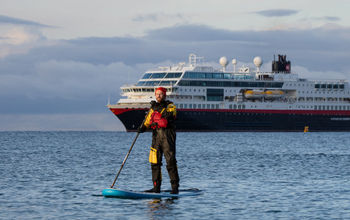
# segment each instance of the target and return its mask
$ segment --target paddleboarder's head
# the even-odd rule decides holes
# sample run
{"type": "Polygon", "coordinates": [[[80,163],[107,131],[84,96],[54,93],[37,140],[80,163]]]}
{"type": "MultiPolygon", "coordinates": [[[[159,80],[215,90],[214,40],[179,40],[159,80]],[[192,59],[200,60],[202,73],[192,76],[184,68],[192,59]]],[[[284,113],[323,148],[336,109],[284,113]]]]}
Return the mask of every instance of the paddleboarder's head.
{"type": "Polygon", "coordinates": [[[162,87],[158,87],[155,91],[155,94],[157,102],[161,102],[161,101],[165,100],[166,96],[166,90],[167,92],[166,88],[162,87]]]}

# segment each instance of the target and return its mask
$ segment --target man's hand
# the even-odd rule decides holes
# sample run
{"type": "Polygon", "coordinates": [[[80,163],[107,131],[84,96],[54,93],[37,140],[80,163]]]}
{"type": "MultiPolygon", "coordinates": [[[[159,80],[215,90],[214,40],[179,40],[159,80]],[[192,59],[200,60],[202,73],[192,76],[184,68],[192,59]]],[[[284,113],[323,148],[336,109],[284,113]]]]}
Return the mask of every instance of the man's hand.
{"type": "Polygon", "coordinates": [[[155,102],[154,100],[150,102],[152,108],[156,103],[156,100],[155,102]]]}
{"type": "Polygon", "coordinates": [[[155,129],[159,127],[158,124],[159,123],[154,122],[149,126],[153,129],[155,129]]]}

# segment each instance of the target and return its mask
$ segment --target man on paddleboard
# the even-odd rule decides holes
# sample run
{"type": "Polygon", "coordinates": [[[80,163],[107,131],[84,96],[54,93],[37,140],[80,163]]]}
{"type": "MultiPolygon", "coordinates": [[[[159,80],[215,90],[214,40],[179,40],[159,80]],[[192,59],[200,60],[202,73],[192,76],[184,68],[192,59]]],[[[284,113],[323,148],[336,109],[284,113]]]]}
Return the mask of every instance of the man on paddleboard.
{"type": "Polygon", "coordinates": [[[149,112],[146,116],[145,122],[138,128],[138,132],[141,133],[148,129],[153,129],[152,140],[152,145],[149,158],[151,163],[153,188],[145,192],[150,192],[159,193],[160,191],[162,178],[161,173],[162,158],[163,153],[167,163],[167,168],[170,179],[172,189],[171,194],[178,194],[179,182],[179,177],[177,168],[176,153],[176,135],[174,122],[176,117],[176,106],[170,101],[166,100],[166,88],[160,87],[155,90],[156,101],[151,101],[151,108],[149,112]]]}

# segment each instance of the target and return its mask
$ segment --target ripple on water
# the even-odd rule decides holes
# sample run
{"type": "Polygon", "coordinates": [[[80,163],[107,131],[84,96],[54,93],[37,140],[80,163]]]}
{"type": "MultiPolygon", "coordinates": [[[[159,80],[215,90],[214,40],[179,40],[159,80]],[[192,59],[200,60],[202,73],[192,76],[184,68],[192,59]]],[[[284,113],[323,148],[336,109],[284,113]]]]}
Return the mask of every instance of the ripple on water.
{"type": "MultiPolygon", "coordinates": [[[[199,188],[204,192],[198,197],[181,198],[174,200],[125,200],[101,197],[101,190],[110,186],[136,134],[120,132],[0,132],[0,191],[0,202],[1,206],[0,219],[31,219],[35,218],[78,219],[175,219],[229,219],[233,217],[241,219],[272,219],[276,218],[297,219],[309,218],[332,219],[350,219],[350,210],[348,206],[350,199],[350,148],[348,147],[349,133],[194,133],[177,133],[177,158],[182,188],[199,188]]],[[[148,154],[151,138],[148,132],[140,136],[116,184],[117,188],[137,190],[149,189],[152,185],[150,166],[148,162],[148,154]]],[[[170,189],[169,178],[163,164],[163,189],[170,189]]]]}

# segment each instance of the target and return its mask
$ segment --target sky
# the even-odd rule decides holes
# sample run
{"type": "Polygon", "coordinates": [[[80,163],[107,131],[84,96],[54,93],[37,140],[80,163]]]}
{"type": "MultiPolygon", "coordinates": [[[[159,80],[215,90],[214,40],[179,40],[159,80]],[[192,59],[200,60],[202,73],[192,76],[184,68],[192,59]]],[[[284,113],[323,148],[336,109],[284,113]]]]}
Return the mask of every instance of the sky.
{"type": "Polygon", "coordinates": [[[88,130],[124,131],[122,124],[106,107],[107,102],[116,103],[120,97],[120,86],[135,83],[147,69],[187,61],[189,53],[194,53],[205,58],[205,62],[217,64],[220,57],[236,58],[239,66],[243,64],[253,66],[252,61],[255,56],[261,56],[264,62],[262,70],[269,71],[274,54],[286,54],[292,63],[292,71],[304,78],[341,79],[350,80],[350,12],[350,0],[319,1],[311,0],[278,1],[272,0],[214,0],[141,1],[97,0],[38,0],[34,1],[12,0],[0,0],[0,131],[88,130]]]}

